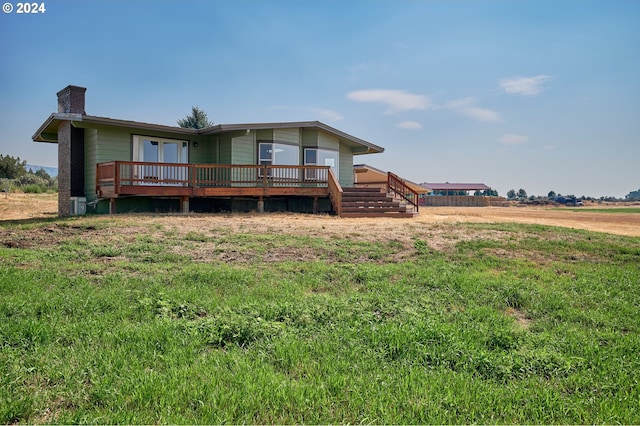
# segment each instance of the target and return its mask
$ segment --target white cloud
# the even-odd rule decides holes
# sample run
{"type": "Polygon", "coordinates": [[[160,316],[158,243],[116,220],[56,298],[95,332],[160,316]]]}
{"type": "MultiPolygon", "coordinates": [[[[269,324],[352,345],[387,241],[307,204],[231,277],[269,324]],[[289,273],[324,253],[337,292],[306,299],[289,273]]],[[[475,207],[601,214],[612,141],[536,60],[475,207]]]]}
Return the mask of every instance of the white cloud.
{"type": "Polygon", "coordinates": [[[316,108],[312,110],[312,111],[323,119],[332,122],[339,121],[343,119],[344,117],[336,112],[332,110],[326,109],[316,108]]]}
{"type": "Polygon", "coordinates": [[[475,104],[476,103],[476,99],[472,97],[468,97],[466,98],[459,99],[452,101],[451,101],[445,104],[444,108],[451,109],[457,109],[471,106],[475,104]]]}
{"type": "Polygon", "coordinates": [[[427,96],[409,93],[399,90],[370,89],[368,90],[361,90],[349,92],[346,99],[359,102],[366,102],[381,103],[391,107],[384,113],[391,114],[406,110],[422,110],[431,106],[431,101],[427,96]]]}
{"type": "Polygon", "coordinates": [[[457,111],[461,114],[470,117],[482,122],[499,122],[502,120],[500,114],[492,110],[472,106],[459,109],[457,111]]]}
{"type": "Polygon", "coordinates": [[[515,77],[503,79],[500,82],[500,86],[507,94],[518,94],[524,96],[533,96],[539,94],[543,89],[544,84],[552,79],[552,77],[545,75],[539,75],[532,77],[515,77]]]}
{"type": "Polygon", "coordinates": [[[503,120],[498,112],[488,109],[478,107],[475,105],[476,99],[472,97],[468,97],[448,102],[445,104],[444,108],[454,110],[460,114],[482,122],[498,122],[503,120]]]}
{"type": "Polygon", "coordinates": [[[404,121],[402,122],[397,124],[396,128],[397,127],[404,129],[416,130],[421,129],[422,129],[422,125],[420,123],[413,121],[404,121]]]}
{"type": "Polygon", "coordinates": [[[506,145],[518,145],[527,141],[529,138],[526,136],[515,134],[506,134],[497,139],[501,142],[506,145]]]}

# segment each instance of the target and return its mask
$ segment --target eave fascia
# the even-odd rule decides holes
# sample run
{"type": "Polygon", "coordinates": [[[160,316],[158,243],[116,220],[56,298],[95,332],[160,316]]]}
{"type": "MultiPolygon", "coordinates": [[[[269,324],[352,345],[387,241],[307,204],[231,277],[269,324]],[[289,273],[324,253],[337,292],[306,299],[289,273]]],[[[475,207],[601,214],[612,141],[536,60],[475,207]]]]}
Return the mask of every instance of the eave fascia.
{"type": "Polygon", "coordinates": [[[286,122],[264,123],[228,124],[219,124],[199,131],[204,135],[212,135],[225,132],[247,130],[275,129],[292,128],[301,128],[299,129],[311,128],[318,129],[334,135],[343,140],[345,140],[365,148],[364,150],[360,149],[354,150],[354,154],[359,154],[380,153],[384,152],[384,148],[358,138],[336,129],[318,121],[305,121],[301,122],[286,122]]]}
{"type": "Polygon", "coordinates": [[[199,135],[201,132],[195,129],[189,129],[178,127],[139,122],[78,114],[64,113],[52,113],[49,117],[40,127],[32,137],[32,141],[41,142],[57,143],[59,140],[51,138],[45,135],[53,134],[53,132],[45,132],[53,126],[57,129],[60,122],[69,121],[74,127],[83,128],[91,127],[91,125],[102,125],[118,127],[124,127],[144,131],[152,131],[176,134],[187,136],[199,135]]]}
{"type": "Polygon", "coordinates": [[[221,124],[203,129],[192,129],[117,119],[79,114],[63,113],[53,113],[40,127],[32,137],[33,141],[55,143],[59,141],[48,136],[55,132],[46,132],[47,129],[53,130],[54,124],[57,134],[57,127],[61,121],[70,121],[74,127],[86,128],[92,125],[102,125],[129,128],[144,131],[152,131],[176,134],[187,136],[205,135],[213,135],[225,132],[247,130],[294,128],[312,128],[327,132],[352,145],[354,155],[377,153],[384,153],[384,148],[348,134],[318,121],[263,123],[221,124]]]}

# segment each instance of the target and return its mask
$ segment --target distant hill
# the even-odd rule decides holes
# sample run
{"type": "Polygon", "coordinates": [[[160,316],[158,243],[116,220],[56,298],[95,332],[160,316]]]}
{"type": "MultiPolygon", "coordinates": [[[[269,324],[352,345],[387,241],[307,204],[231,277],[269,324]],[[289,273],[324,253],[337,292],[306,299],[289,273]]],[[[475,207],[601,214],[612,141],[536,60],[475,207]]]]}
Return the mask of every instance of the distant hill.
{"type": "Polygon", "coordinates": [[[34,173],[38,170],[43,169],[52,177],[56,177],[58,173],[58,169],[54,167],[47,167],[27,164],[25,167],[26,171],[33,170],[34,173]]]}

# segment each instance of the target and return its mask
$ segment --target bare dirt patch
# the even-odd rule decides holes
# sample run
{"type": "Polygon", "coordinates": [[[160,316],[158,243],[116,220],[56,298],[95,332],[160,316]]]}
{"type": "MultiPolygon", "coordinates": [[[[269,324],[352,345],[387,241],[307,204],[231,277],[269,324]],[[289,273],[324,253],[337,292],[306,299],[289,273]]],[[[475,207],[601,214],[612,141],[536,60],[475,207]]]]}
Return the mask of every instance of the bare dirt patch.
{"type": "MultiPolygon", "coordinates": [[[[640,236],[640,213],[601,213],[597,211],[579,211],[538,207],[423,207],[418,217],[411,219],[377,218],[343,219],[328,215],[312,215],[279,213],[275,214],[155,215],[133,215],[140,224],[146,226],[153,222],[176,230],[180,233],[197,232],[213,233],[217,231],[275,233],[281,232],[300,235],[358,239],[376,241],[383,239],[388,241],[397,240],[404,243],[419,234],[430,238],[430,246],[441,249],[461,240],[472,238],[468,230],[456,229],[455,223],[519,223],[557,226],[630,236],[640,236]],[[451,224],[443,234],[440,224],[451,224]]],[[[57,194],[11,194],[7,197],[0,195],[0,221],[7,220],[42,219],[55,217],[57,210],[57,194]]]]}
{"type": "Polygon", "coordinates": [[[57,200],[57,194],[44,194],[0,193],[0,220],[17,220],[37,218],[51,218],[56,217],[58,209],[57,200]]]}

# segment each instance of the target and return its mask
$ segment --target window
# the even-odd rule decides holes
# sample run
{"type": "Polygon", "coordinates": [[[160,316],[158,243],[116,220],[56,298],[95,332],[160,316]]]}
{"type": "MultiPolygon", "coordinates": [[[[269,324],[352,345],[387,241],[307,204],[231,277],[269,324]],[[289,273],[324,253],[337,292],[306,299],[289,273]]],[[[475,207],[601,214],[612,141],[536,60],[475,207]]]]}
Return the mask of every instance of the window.
{"type": "MultiPolygon", "coordinates": [[[[287,165],[299,166],[299,147],[294,145],[290,145],[272,142],[259,142],[259,152],[258,165],[270,165],[274,166],[287,165]]],[[[278,170],[277,172],[269,171],[269,177],[284,178],[298,178],[298,174],[297,170],[278,170]]]]}
{"type": "Polygon", "coordinates": [[[259,145],[259,164],[264,165],[299,165],[299,150],[298,146],[269,142],[261,142],[259,145]]]}
{"type": "Polygon", "coordinates": [[[148,162],[181,163],[188,163],[188,141],[150,137],[134,135],[133,140],[133,161],[148,162]]]}
{"type": "MultiPolygon", "coordinates": [[[[307,165],[330,166],[337,179],[339,177],[339,153],[336,151],[314,148],[308,148],[304,150],[304,164],[307,165]]],[[[307,179],[314,179],[315,175],[311,169],[307,173],[307,179]]]]}
{"type": "MultiPolygon", "coordinates": [[[[159,163],[186,164],[188,161],[188,141],[133,135],[133,161],[148,163],[159,163]]],[[[156,165],[150,164],[137,164],[132,166],[131,173],[132,177],[137,184],[146,185],[184,185],[188,179],[188,171],[186,167],[182,166],[156,165]]]]}

